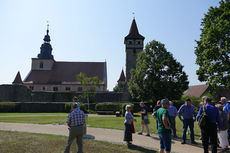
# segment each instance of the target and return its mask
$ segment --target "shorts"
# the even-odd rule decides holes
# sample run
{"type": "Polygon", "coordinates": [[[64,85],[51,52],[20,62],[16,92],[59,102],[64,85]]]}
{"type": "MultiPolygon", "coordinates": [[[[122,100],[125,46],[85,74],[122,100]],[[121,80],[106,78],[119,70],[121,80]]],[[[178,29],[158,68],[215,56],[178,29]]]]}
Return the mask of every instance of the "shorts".
{"type": "Polygon", "coordinates": [[[169,133],[157,133],[159,134],[160,142],[160,148],[165,150],[167,152],[171,152],[171,134],[169,133]]]}

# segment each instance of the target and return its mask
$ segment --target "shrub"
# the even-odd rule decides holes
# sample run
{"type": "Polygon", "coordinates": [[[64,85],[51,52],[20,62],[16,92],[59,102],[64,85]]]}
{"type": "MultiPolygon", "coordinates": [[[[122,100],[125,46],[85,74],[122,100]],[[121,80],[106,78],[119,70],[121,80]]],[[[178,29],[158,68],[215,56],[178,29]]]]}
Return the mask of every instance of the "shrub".
{"type": "Polygon", "coordinates": [[[16,103],[8,102],[0,102],[0,112],[16,112],[16,103]]]}
{"type": "Polygon", "coordinates": [[[95,109],[97,112],[100,111],[113,111],[113,113],[114,115],[116,111],[120,111],[120,104],[119,103],[115,103],[110,102],[106,103],[100,103],[96,104],[95,109]]]}
{"type": "Polygon", "coordinates": [[[131,111],[133,114],[134,110],[134,104],[130,103],[121,103],[113,102],[115,103],[109,102],[105,103],[100,103],[96,104],[95,109],[97,112],[100,111],[113,111],[113,115],[114,114],[118,111],[124,116],[126,111],[125,108],[126,105],[131,105],[131,111]]]}
{"type": "MultiPolygon", "coordinates": [[[[71,110],[74,103],[72,102],[67,102],[69,103],[65,103],[65,112],[69,113],[71,110]]],[[[85,104],[81,103],[80,104],[80,109],[86,113],[87,111],[85,104]]]]}

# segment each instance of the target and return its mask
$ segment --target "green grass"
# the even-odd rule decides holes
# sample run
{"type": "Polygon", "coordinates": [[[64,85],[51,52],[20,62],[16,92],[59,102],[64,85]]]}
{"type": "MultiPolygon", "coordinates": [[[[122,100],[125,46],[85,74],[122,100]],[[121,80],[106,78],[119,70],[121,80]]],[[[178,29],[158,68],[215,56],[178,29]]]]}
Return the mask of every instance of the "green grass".
{"type": "MultiPolygon", "coordinates": [[[[0,113],[0,116],[4,116],[4,117],[1,117],[0,118],[0,122],[4,122],[21,123],[27,123],[42,124],[46,124],[59,123],[64,124],[68,115],[66,113],[0,113]],[[57,115],[57,116],[30,116],[29,115],[39,115],[37,114],[42,115],[57,115]],[[21,114],[25,115],[27,114],[28,116],[20,116],[21,114]],[[59,114],[65,115],[67,116],[65,116],[58,116],[59,114]],[[17,114],[20,115],[17,118],[17,114]],[[5,116],[9,116],[7,117],[6,118],[5,116]]],[[[89,117],[87,122],[88,126],[92,127],[103,128],[116,129],[123,130],[124,128],[124,117],[89,117]]],[[[182,136],[183,126],[182,122],[177,118],[176,120],[177,134],[177,135],[181,137],[182,136]]],[[[150,123],[149,125],[151,133],[157,133],[156,126],[156,122],[149,114],[150,123]]],[[[134,117],[138,120],[134,123],[135,125],[135,129],[136,131],[140,131],[141,127],[141,123],[140,125],[141,120],[140,116],[136,116],[138,117],[134,117]]],[[[195,121],[195,125],[194,129],[195,133],[195,137],[198,138],[200,135],[200,130],[196,122],[195,121]]]]}
{"type": "MultiPolygon", "coordinates": [[[[0,131],[0,152],[3,153],[57,153],[64,152],[65,146],[67,142],[68,138],[69,137],[51,135],[27,133],[13,132],[0,131]]],[[[88,140],[84,139],[83,142],[83,151],[86,153],[118,153],[156,153],[156,151],[149,149],[144,148],[137,146],[133,146],[128,148],[126,145],[111,144],[111,143],[93,140],[88,140]]],[[[77,149],[75,141],[71,147],[71,153],[76,152],[77,149]]]]}

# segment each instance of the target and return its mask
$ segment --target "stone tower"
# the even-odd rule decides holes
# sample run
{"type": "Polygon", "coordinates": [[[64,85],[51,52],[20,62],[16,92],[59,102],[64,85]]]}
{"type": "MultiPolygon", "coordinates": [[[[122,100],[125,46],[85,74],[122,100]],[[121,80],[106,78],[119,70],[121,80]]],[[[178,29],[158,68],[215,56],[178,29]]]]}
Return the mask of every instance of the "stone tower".
{"type": "Polygon", "coordinates": [[[130,70],[136,67],[136,62],[138,54],[143,50],[144,43],[144,39],[146,39],[141,35],[139,34],[136,22],[134,17],[132,24],[128,35],[125,37],[124,42],[124,43],[126,47],[125,52],[126,50],[126,78],[127,82],[131,77],[130,74],[130,70]]]}

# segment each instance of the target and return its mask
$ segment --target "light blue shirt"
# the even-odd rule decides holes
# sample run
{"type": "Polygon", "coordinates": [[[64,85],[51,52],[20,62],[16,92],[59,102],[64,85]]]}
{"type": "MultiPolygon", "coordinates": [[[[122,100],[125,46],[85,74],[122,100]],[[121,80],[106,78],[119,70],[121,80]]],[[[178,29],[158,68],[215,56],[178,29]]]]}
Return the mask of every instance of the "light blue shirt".
{"type": "Polygon", "coordinates": [[[181,114],[183,117],[183,119],[191,119],[195,118],[195,112],[196,108],[192,105],[190,106],[186,104],[183,104],[180,108],[178,112],[178,116],[181,120],[181,114]]]}
{"type": "Polygon", "coordinates": [[[223,106],[223,110],[226,114],[228,116],[230,109],[230,105],[227,101],[223,106]]]}
{"type": "Polygon", "coordinates": [[[171,105],[170,106],[168,110],[169,114],[169,116],[176,117],[177,113],[177,110],[175,106],[171,105]]]}

